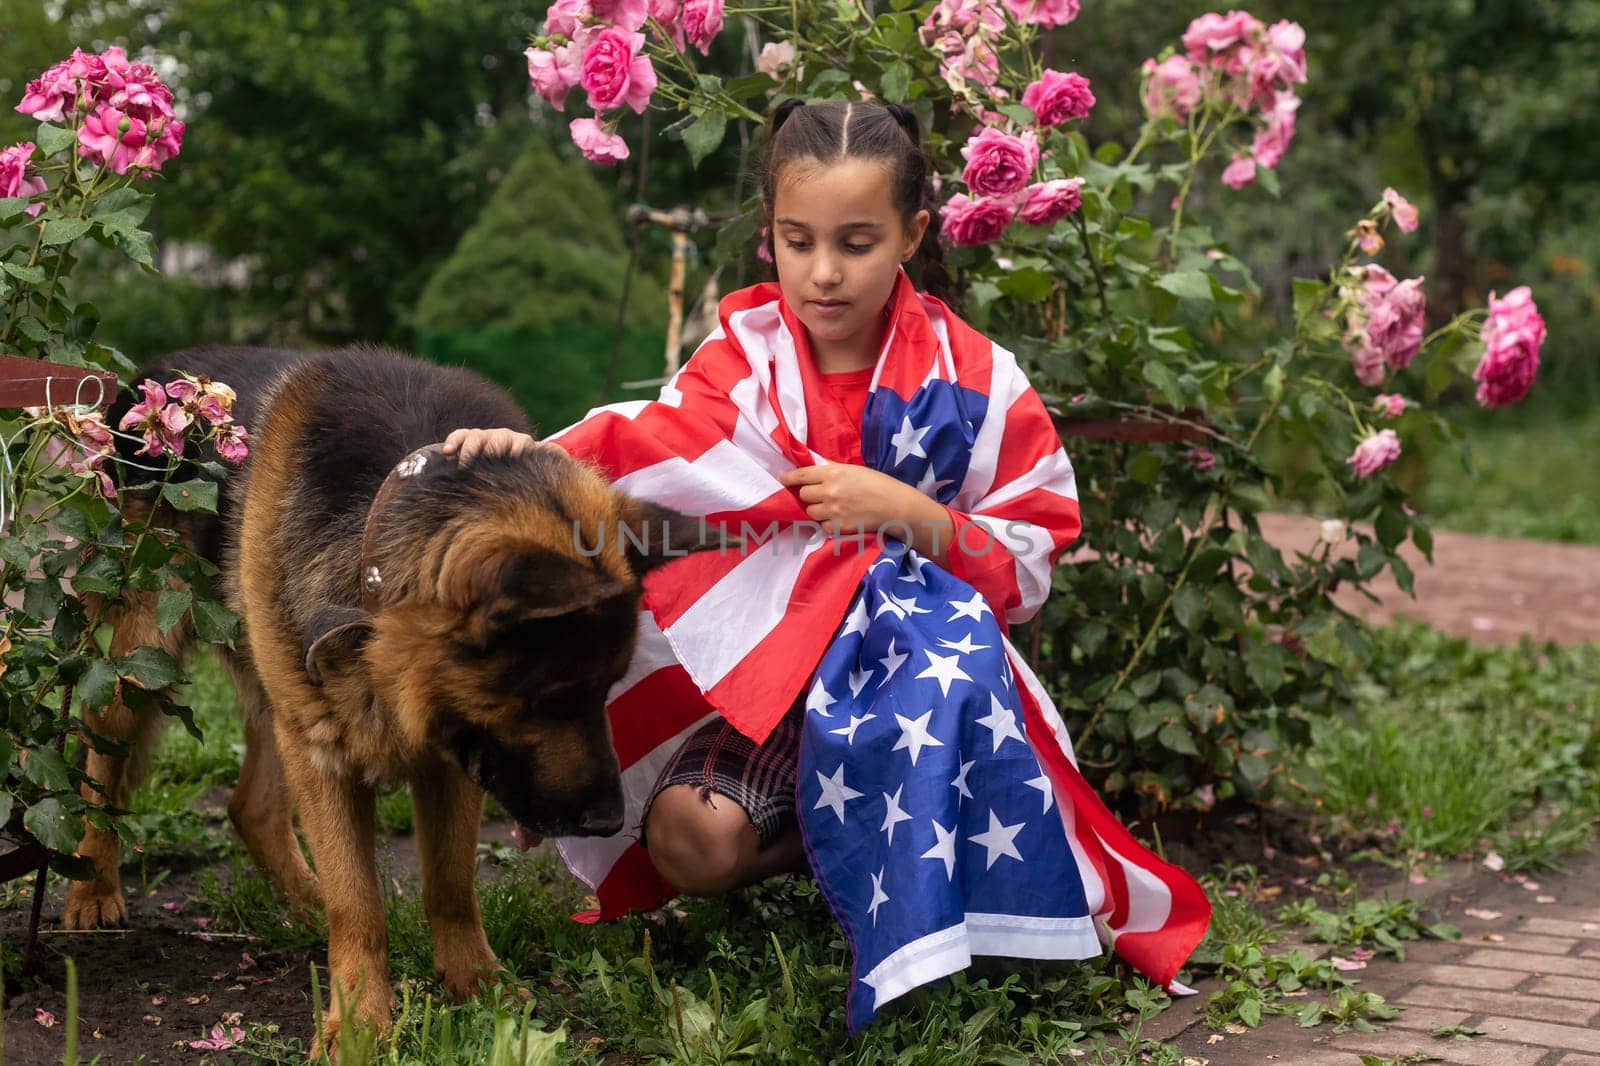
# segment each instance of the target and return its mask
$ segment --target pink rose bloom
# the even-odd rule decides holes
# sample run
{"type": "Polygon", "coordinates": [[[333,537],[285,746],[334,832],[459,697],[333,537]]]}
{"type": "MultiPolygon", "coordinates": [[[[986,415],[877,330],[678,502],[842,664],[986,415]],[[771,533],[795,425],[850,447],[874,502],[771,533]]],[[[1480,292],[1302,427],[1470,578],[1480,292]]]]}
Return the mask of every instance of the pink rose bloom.
{"type": "Polygon", "coordinates": [[[248,456],[248,434],[245,427],[236,423],[230,422],[220,427],[214,439],[214,445],[220,457],[225,461],[236,466],[242,464],[248,456]]]}
{"type": "Polygon", "coordinates": [[[995,86],[999,72],[998,56],[992,45],[984,36],[976,34],[964,39],[952,31],[941,40],[940,49],[946,57],[941,64],[941,77],[956,95],[963,96],[974,85],[986,89],[991,97],[1004,96],[995,86]]]}
{"type": "MultiPolygon", "coordinates": [[[[32,156],[36,147],[33,142],[21,142],[0,150],[0,197],[31,197],[47,191],[46,181],[32,172],[32,156]]],[[[25,212],[31,217],[37,216],[46,205],[39,203],[29,205],[25,212]]]]}
{"type": "Polygon", "coordinates": [[[1305,32],[1297,23],[1281,21],[1266,29],[1263,44],[1254,50],[1247,73],[1252,99],[1261,108],[1269,107],[1276,92],[1306,82],[1305,32]]]}
{"type": "Polygon", "coordinates": [[[1546,327],[1527,286],[1520,286],[1498,300],[1492,291],[1489,298],[1489,317],[1482,330],[1485,352],[1473,374],[1474,380],[1480,383],[1475,397],[1482,407],[1491,408],[1514,403],[1522,399],[1531,388],[1539,365],[1539,351],[1546,337],[1546,327]]]}
{"type": "Polygon", "coordinates": [[[548,35],[558,35],[571,39],[577,36],[581,27],[596,14],[588,0],[555,0],[547,10],[544,32],[548,35]]]}
{"type": "Polygon", "coordinates": [[[769,42],[764,45],[756,62],[756,69],[777,81],[782,81],[788,72],[793,68],[795,60],[795,48],[792,42],[769,42]]]}
{"type": "Polygon", "coordinates": [[[1189,56],[1195,63],[1221,70],[1230,75],[1237,75],[1244,71],[1250,55],[1250,44],[1264,34],[1264,27],[1260,21],[1246,11],[1236,10],[1223,15],[1212,13],[1201,15],[1191,22],[1182,39],[1189,56]]]}
{"type": "Polygon", "coordinates": [[[1359,332],[1347,341],[1352,359],[1352,366],[1356,376],[1362,384],[1371,387],[1381,384],[1388,370],[1381,353],[1368,343],[1364,334],[1359,332]]]}
{"type": "Polygon", "coordinates": [[[1249,154],[1234,153],[1230,162],[1221,175],[1222,182],[1231,188],[1238,189],[1255,182],[1256,176],[1256,162],[1249,154]]]}
{"type": "Polygon", "coordinates": [[[154,69],[147,64],[140,63],[108,71],[106,78],[107,93],[103,101],[125,112],[149,121],[156,118],[171,119],[173,115],[171,91],[160,80],[154,69]]]}
{"type": "Polygon", "coordinates": [[[1048,27],[1066,25],[1075,19],[1081,10],[1079,0],[1001,0],[1018,24],[1033,24],[1048,27]]]}
{"type": "Polygon", "coordinates": [[[1399,369],[1408,366],[1420,349],[1424,337],[1425,303],[1421,276],[1398,283],[1385,269],[1370,264],[1365,270],[1367,284],[1361,296],[1366,311],[1365,332],[1366,343],[1389,367],[1399,369]]]}
{"type": "Polygon", "coordinates": [[[1207,473],[1217,466],[1217,458],[1214,453],[1206,449],[1198,447],[1193,447],[1186,453],[1186,457],[1193,465],[1196,471],[1200,473],[1207,473]]]}
{"type": "Polygon", "coordinates": [[[1396,223],[1403,232],[1414,232],[1418,227],[1418,210],[1392,187],[1386,187],[1383,194],[1383,199],[1396,223]]]}
{"type": "Polygon", "coordinates": [[[102,105],[95,113],[87,117],[78,132],[79,154],[94,163],[106,165],[115,173],[124,175],[146,143],[147,133],[144,123],[127,115],[108,105],[102,105]]]}
{"type": "Polygon", "coordinates": [[[942,220],[941,229],[943,236],[960,246],[973,246],[991,243],[999,238],[1016,214],[1015,206],[1007,200],[985,197],[974,200],[961,193],[956,193],[940,210],[942,220]]]}
{"type": "Polygon", "coordinates": [[[1352,232],[1357,237],[1358,245],[1363,253],[1370,255],[1376,255],[1383,247],[1384,242],[1375,223],[1368,219],[1361,219],[1352,232]]]}
{"type": "Polygon", "coordinates": [[[1053,70],[1044,70],[1039,80],[1028,86],[1022,97],[1022,103],[1034,111],[1038,125],[1042,127],[1053,127],[1070,120],[1086,118],[1095,104],[1089,80],[1076,72],[1063,73],[1053,70]]]}
{"type": "Polygon", "coordinates": [[[1353,466],[1355,475],[1364,479],[1393,463],[1401,455],[1401,445],[1397,435],[1392,429],[1384,429],[1361,441],[1346,462],[1353,466]]]}
{"type": "Polygon", "coordinates": [[[1402,416],[1408,405],[1408,401],[1402,396],[1398,394],[1379,394],[1374,401],[1374,409],[1385,418],[1393,419],[1402,416]]]}
{"type": "Polygon", "coordinates": [[[649,16],[665,31],[667,38],[676,50],[681,53],[686,50],[687,46],[682,23],[682,0],[649,0],[649,16]]]}
{"type": "Polygon", "coordinates": [[[723,27],[723,0],[685,0],[683,7],[683,28],[687,38],[703,55],[708,54],[711,43],[723,27]]]}
{"type": "Polygon", "coordinates": [[[1145,78],[1142,103],[1149,118],[1184,118],[1201,102],[1202,90],[1198,69],[1186,56],[1173,55],[1158,65],[1153,59],[1147,59],[1142,68],[1145,78]]]}
{"type": "Polygon", "coordinates": [[[1020,191],[1027,186],[1039,158],[1037,141],[1032,131],[1026,131],[1019,136],[1007,134],[994,127],[985,127],[962,148],[962,155],[967,161],[963,174],[963,181],[980,196],[1009,196],[1020,191]]]}
{"type": "Polygon", "coordinates": [[[646,0],[592,0],[592,9],[594,17],[608,26],[628,32],[638,30],[645,23],[648,12],[646,0]]]}
{"type": "Polygon", "coordinates": [[[931,48],[933,41],[947,32],[954,32],[963,38],[978,33],[997,33],[1004,30],[1006,20],[992,0],[940,0],[918,31],[923,43],[931,48]]]}
{"type": "Polygon", "coordinates": [[[68,73],[68,62],[61,62],[47,69],[40,77],[28,82],[21,102],[14,108],[18,112],[29,115],[42,122],[58,123],[64,120],[66,112],[73,104],[76,91],[75,82],[68,73]]]}
{"type": "Polygon", "coordinates": [[[1050,225],[1079,209],[1081,202],[1080,189],[1083,183],[1083,178],[1057,179],[1031,185],[1026,190],[1018,215],[1023,222],[1034,225],[1050,225]]]}
{"type": "Polygon", "coordinates": [[[589,106],[598,111],[627,105],[637,113],[643,113],[657,84],[657,77],[649,57],[639,54],[646,42],[642,33],[605,29],[594,34],[583,53],[581,64],[581,83],[587,94],[589,106]]]}
{"type": "Polygon", "coordinates": [[[527,59],[530,82],[538,95],[557,111],[563,110],[566,97],[573,86],[577,84],[579,72],[569,63],[563,63],[562,51],[570,46],[552,51],[530,47],[524,53],[527,59]]]}
{"type": "Polygon", "coordinates": [[[1256,132],[1251,152],[1257,164],[1270,169],[1276,167],[1285,152],[1295,133],[1296,114],[1301,102],[1292,92],[1280,91],[1276,95],[1265,126],[1256,132]]]}
{"type": "Polygon", "coordinates": [[[143,433],[146,444],[134,454],[158,457],[164,454],[181,455],[183,451],[183,432],[193,420],[179,403],[169,403],[167,393],[159,383],[147,378],[139,387],[144,398],[128,410],[119,423],[120,430],[137,430],[143,433]]]}
{"type": "Polygon", "coordinates": [[[586,159],[594,163],[610,165],[626,160],[629,155],[629,149],[624,139],[619,135],[606,131],[600,121],[594,118],[580,118],[572,121],[568,127],[573,140],[586,159]]]}

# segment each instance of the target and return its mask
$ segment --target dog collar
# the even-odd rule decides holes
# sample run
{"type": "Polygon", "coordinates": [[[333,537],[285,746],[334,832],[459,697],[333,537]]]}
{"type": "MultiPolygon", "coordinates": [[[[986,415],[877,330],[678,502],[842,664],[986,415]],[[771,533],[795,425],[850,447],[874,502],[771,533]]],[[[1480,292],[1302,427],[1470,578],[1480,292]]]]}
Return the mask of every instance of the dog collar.
{"type": "Polygon", "coordinates": [[[374,560],[380,526],[380,518],[404,482],[420,474],[430,462],[435,461],[443,456],[443,445],[435,444],[415,450],[393,467],[380,486],[369,508],[363,532],[358,580],[362,607],[370,614],[375,613],[381,606],[383,578],[381,569],[374,560]]]}

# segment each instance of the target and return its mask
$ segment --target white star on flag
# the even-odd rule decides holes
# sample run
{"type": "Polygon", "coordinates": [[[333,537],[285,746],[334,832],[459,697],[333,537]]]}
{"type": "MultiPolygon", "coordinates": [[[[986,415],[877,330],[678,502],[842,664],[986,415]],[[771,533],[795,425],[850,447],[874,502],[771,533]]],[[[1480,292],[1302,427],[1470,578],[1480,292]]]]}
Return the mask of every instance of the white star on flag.
{"type": "Polygon", "coordinates": [[[915,676],[919,679],[926,677],[933,677],[939,682],[942,695],[948,696],[950,683],[957,680],[972,681],[971,677],[959,667],[959,655],[941,656],[924,648],[924,654],[928,656],[930,663],[922,672],[915,676]]]}
{"type": "Polygon", "coordinates": [[[916,486],[918,490],[930,498],[936,499],[940,490],[951,483],[950,479],[936,480],[936,475],[931,462],[916,486]]]}
{"type": "Polygon", "coordinates": [[[923,556],[913,550],[907,557],[907,566],[910,571],[910,575],[902,575],[898,576],[898,581],[912,582],[925,586],[926,580],[922,573],[922,569],[927,561],[923,556]]]}
{"type": "Polygon", "coordinates": [[[992,617],[992,612],[980,593],[974,592],[972,598],[966,601],[952,601],[947,605],[953,608],[954,612],[947,621],[953,621],[962,617],[967,617],[976,621],[981,619],[982,614],[989,613],[992,617]]]}
{"type": "Polygon", "coordinates": [[[962,798],[969,799],[974,798],[966,781],[967,774],[975,764],[975,760],[962,763],[958,776],[950,784],[956,789],[962,798]]]}
{"type": "Polygon", "coordinates": [[[985,833],[973,835],[968,838],[970,843],[979,845],[985,848],[987,853],[987,868],[991,868],[1000,856],[1005,855],[1022,862],[1022,857],[1014,844],[1014,839],[1027,823],[1022,822],[1009,826],[1002,825],[992,809],[989,815],[989,828],[985,833]]]}
{"type": "Polygon", "coordinates": [[[942,742],[928,732],[927,724],[933,712],[931,709],[914,721],[896,713],[895,717],[901,728],[901,736],[891,751],[907,749],[914,767],[923,747],[944,746],[942,742]]]}
{"type": "Polygon", "coordinates": [[[923,859],[940,859],[945,863],[947,871],[947,880],[953,880],[953,871],[956,860],[955,849],[957,835],[954,829],[947,830],[936,820],[931,821],[936,837],[937,843],[921,855],[923,859]]]}
{"type": "Polygon", "coordinates": [[[832,717],[827,708],[837,701],[827,690],[819,677],[814,684],[807,698],[805,708],[808,712],[814,710],[824,717],[832,717]]]}
{"type": "Polygon", "coordinates": [[[905,607],[900,600],[886,593],[882,593],[879,606],[872,617],[878,617],[887,612],[892,612],[897,618],[904,619],[906,615],[905,607]]]}
{"type": "Polygon", "coordinates": [[[886,670],[884,681],[885,686],[902,664],[909,657],[909,653],[897,653],[895,649],[895,639],[891,638],[886,656],[878,661],[886,670]]]}
{"type": "Polygon", "coordinates": [[[1009,738],[1014,738],[1018,741],[1026,744],[1026,740],[1017,728],[1014,712],[1002,704],[991,691],[991,712],[986,716],[975,720],[977,724],[985,726],[992,732],[993,751],[997,752],[1002,743],[1009,738]]]}
{"type": "Polygon", "coordinates": [[[1043,795],[1043,807],[1041,813],[1048,813],[1053,803],[1053,787],[1048,777],[1042,773],[1039,777],[1026,781],[1025,784],[1040,791],[1043,795]]]}
{"type": "Polygon", "coordinates": [[[889,902],[890,898],[883,892],[882,883],[885,869],[881,867],[877,875],[872,875],[873,887],[873,896],[869,906],[869,912],[875,927],[876,911],[883,902],[889,902]]]}
{"type": "Polygon", "coordinates": [[[853,738],[859,726],[865,722],[877,718],[875,714],[869,713],[863,716],[850,715],[849,726],[829,731],[831,735],[841,735],[846,737],[847,743],[853,746],[853,738]]]}
{"type": "Polygon", "coordinates": [[[892,436],[891,443],[895,449],[894,465],[899,466],[910,454],[922,458],[928,458],[922,446],[921,441],[931,429],[931,425],[918,428],[912,425],[909,415],[904,415],[900,430],[892,436]]]}
{"type": "Polygon", "coordinates": [[[1009,662],[1009,656],[1002,658],[1002,678],[1004,686],[1009,689],[1013,687],[1013,677],[1009,662]]]}
{"type": "Polygon", "coordinates": [[[884,592],[884,600],[893,602],[903,611],[902,618],[908,615],[927,614],[932,613],[930,609],[922,607],[918,604],[914,596],[902,598],[884,592]]]}
{"type": "Polygon", "coordinates": [[[870,621],[870,616],[865,600],[865,595],[858,600],[855,608],[849,616],[839,634],[840,639],[847,637],[854,633],[866,634],[870,621]]]}
{"type": "Polygon", "coordinates": [[[853,671],[849,674],[848,683],[852,694],[852,698],[859,699],[861,691],[871,679],[873,671],[869,668],[863,671],[853,671]]]}
{"type": "Polygon", "coordinates": [[[952,641],[942,638],[938,638],[938,642],[944,647],[967,654],[980,650],[985,650],[992,646],[985,644],[972,644],[971,639],[972,634],[963,635],[960,641],[952,641]]]}
{"type": "Polygon", "coordinates": [[[830,808],[835,812],[842,824],[844,820],[844,807],[847,801],[861,796],[861,793],[846,786],[843,779],[843,767],[842,762],[831,777],[825,776],[819,771],[815,771],[821,790],[821,794],[813,809],[830,808]]]}
{"type": "Polygon", "coordinates": [[[887,834],[888,844],[892,846],[895,825],[902,822],[911,820],[911,816],[904,811],[899,805],[899,801],[904,788],[903,783],[892,797],[887,793],[882,793],[886,807],[883,823],[880,827],[880,831],[887,834]]]}

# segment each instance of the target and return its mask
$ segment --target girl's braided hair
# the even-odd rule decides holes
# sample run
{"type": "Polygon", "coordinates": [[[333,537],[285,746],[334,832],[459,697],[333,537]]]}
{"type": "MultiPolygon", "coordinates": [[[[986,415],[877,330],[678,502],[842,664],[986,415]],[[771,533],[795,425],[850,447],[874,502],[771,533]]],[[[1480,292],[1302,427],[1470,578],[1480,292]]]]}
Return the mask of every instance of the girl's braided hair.
{"type": "MultiPolygon", "coordinates": [[[[914,112],[902,105],[855,101],[827,101],[807,105],[801,98],[788,98],[777,105],[768,118],[761,176],[763,203],[770,227],[780,175],[787,164],[797,160],[813,160],[826,166],[848,159],[877,161],[890,175],[892,201],[905,224],[924,208],[936,219],[932,188],[932,165],[922,142],[920,124],[914,112]]],[[[908,267],[919,288],[948,303],[953,301],[953,286],[943,258],[935,224],[930,222],[908,267]]],[[[772,235],[767,236],[770,254],[772,235]]]]}

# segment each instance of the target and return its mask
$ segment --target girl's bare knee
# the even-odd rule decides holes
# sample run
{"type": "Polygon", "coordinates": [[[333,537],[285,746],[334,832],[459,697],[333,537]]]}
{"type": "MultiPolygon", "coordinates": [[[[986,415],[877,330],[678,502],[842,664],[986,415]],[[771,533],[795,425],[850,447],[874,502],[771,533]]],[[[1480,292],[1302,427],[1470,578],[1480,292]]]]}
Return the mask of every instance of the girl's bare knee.
{"type": "Polygon", "coordinates": [[[743,835],[755,836],[745,810],[729,798],[691,785],[674,785],[663,790],[653,801],[645,826],[645,836],[652,861],[664,878],[683,894],[701,896],[720,895],[744,884],[743,835]]]}

